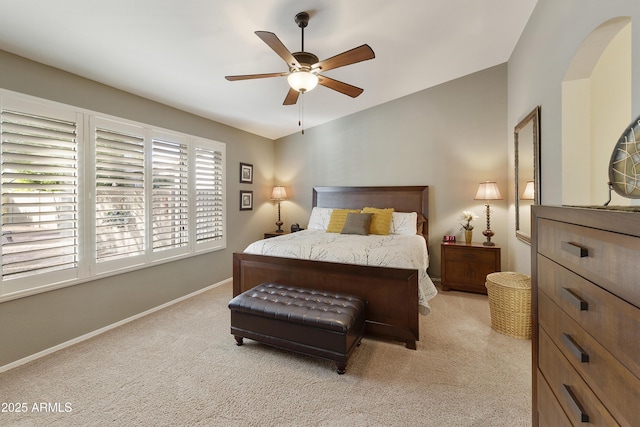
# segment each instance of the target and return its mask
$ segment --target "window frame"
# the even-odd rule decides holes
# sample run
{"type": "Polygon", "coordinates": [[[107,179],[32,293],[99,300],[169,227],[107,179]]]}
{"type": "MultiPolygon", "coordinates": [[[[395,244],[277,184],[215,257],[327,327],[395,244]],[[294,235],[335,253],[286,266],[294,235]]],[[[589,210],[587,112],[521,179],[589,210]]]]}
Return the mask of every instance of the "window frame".
{"type": "MultiPolygon", "coordinates": [[[[76,118],[78,146],[78,166],[77,235],[78,258],[77,267],[59,272],[36,274],[18,279],[3,280],[0,274],[0,302],[77,284],[206,253],[225,249],[227,236],[226,199],[226,144],[215,140],[191,135],[43,99],[0,89],[0,111],[22,108],[25,113],[45,116],[53,114],[71,115],[76,118]],[[100,124],[113,126],[119,130],[129,130],[142,131],[144,139],[144,188],[145,234],[144,253],[97,263],[96,240],[96,153],[95,128],[100,124]],[[186,145],[187,173],[187,244],[182,247],[153,252],[151,240],[153,227],[151,205],[152,185],[152,141],[154,137],[180,142],[186,145]],[[198,147],[218,153],[215,166],[221,168],[221,174],[216,173],[216,184],[220,183],[220,194],[212,197],[216,205],[211,218],[221,221],[221,236],[204,242],[196,242],[197,209],[196,190],[196,154],[198,147]]],[[[4,134],[0,125],[0,136],[4,134]]],[[[0,250],[0,262],[3,257],[0,250]]]]}

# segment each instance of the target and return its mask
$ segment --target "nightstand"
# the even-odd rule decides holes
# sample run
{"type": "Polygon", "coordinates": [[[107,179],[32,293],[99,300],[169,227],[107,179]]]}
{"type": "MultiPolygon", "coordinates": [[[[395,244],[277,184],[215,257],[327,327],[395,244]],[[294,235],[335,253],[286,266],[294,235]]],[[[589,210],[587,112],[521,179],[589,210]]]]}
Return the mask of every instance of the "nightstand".
{"type": "Polygon", "coordinates": [[[441,284],[444,291],[453,290],[457,290],[487,294],[487,290],[485,284],[487,274],[501,271],[501,251],[499,246],[485,246],[481,243],[441,243],[441,284]]]}
{"type": "Polygon", "coordinates": [[[273,231],[274,232],[270,232],[264,233],[264,239],[275,237],[287,234],[290,234],[290,232],[286,231],[284,231],[280,233],[273,231]]]}

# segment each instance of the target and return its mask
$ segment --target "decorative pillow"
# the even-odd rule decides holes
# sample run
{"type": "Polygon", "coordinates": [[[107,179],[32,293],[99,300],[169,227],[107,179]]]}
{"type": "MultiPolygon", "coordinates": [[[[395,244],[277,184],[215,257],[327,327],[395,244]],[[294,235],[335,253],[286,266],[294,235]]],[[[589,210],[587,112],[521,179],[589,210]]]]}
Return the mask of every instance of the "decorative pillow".
{"type": "Polygon", "coordinates": [[[345,234],[368,235],[371,221],[373,214],[369,213],[348,213],[346,219],[345,223],[340,233],[345,234]]]}
{"type": "Polygon", "coordinates": [[[306,227],[310,230],[314,230],[325,231],[328,226],[333,208],[327,208],[313,207],[309,220],[308,227],[306,227]]]}
{"type": "Polygon", "coordinates": [[[331,214],[329,223],[326,231],[332,233],[340,233],[346,221],[348,213],[360,213],[360,210],[344,209],[334,209],[331,214]]]}
{"type": "Polygon", "coordinates": [[[392,208],[378,209],[380,208],[365,207],[362,212],[365,213],[372,213],[374,214],[371,221],[370,230],[370,234],[383,235],[388,235],[390,231],[392,216],[394,209],[392,208]]]}
{"type": "Polygon", "coordinates": [[[408,213],[400,212],[393,212],[392,216],[391,229],[391,234],[408,235],[415,235],[417,232],[417,213],[415,212],[408,213]]]}

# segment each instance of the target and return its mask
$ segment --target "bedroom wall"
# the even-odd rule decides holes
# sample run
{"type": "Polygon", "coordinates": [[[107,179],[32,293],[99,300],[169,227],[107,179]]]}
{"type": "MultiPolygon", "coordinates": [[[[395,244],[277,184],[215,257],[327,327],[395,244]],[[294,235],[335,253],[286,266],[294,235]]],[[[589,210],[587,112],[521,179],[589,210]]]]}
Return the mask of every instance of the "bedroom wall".
{"type": "Polygon", "coordinates": [[[99,280],[0,303],[0,367],[30,355],[104,327],[208,286],[232,277],[232,252],[241,250],[272,227],[273,203],[268,200],[273,181],[273,141],[177,110],[5,52],[0,50],[0,88],[59,102],[219,141],[226,143],[227,163],[227,249],[99,280]],[[254,193],[254,211],[239,212],[239,189],[252,189],[254,193]],[[239,161],[254,164],[254,185],[239,184],[239,161]]]}
{"type": "MultiPolygon", "coordinates": [[[[541,195],[543,204],[562,204],[563,173],[562,166],[562,81],[572,60],[583,42],[593,30],[605,22],[618,17],[631,17],[631,110],[624,113],[629,121],[640,114],[640,9],[636,0],[609,0],[605,2],[598,0],[539,0],[535,9],[508,63],[508,126],[511,130],[521,118],[536,105],[541,105],[541,195]]],[[[519,241],[510,234],[509,251],[510,267],[517,271],[530,271],[530,246],[519,241]]],[[[513,159],[513,137],[509,134],[509,159],[513,159]]],[[[611,151],[624,127],[610,140],[611,151]]],[[[513,167],[509,165],[509,181],[513,182],[513,167]]],[[[514,207],[510,201],[510,211],[514,207]]]]}
{"type": "MultiPolygon", "coordinates": [[[[473,200],[480,181],[496,180],[504,197],[507,193],[506,63],[416,93],[355,114],[306,130],[304,135],[294,134],[275,141],[275,181],[286,186],[292,198],[282,204],[282,216],[286,229],[295,221],[306,227],[311,207],[312,187],[321,186],[430,185],[430,240],[429,244],[430,260],[429,274],[435,278],[440,278],[440,244],[444,235],[453,234],[463,240],[458,219],[464,210],[473,210],[480,218],[475,223],[474,241],[484,241],[481,231],[486,228],[484,202],[473,200]]],[[[502,247],[507,244],[506,200],[492,204],[491,227],[496,234],[493,240],[502,247]]],[[[505,250],[503,250],[503,266],[507,263],[505,250]]]]}

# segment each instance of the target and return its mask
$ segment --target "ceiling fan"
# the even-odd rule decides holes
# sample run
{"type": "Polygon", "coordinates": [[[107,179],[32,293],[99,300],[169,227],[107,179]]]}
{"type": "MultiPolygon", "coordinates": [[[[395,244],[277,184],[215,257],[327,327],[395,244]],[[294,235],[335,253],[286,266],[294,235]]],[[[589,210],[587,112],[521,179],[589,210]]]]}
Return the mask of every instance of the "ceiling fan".
{"type": "Polygon", "coordinates": [[[289,72],[283,72],[246,75],[226,76],[225,78],[230,81],[287,76],[290,88],[282,105],[295,105],[300,93],[305,93],[315,88],[317,84],[321,85],[354,98],[360,95],[364,90],[355,86],[321,75],[319,73],[340,67],[375,58],[373,50],[366,44],[360,46],[319,62],[317,55],[304,51],[304,29],[308,24],[310,15],[306,12],[300,12],[295,17],[295,21],[301,29],[302,35],[302,44],[300,52],[291,53],[278,38],[274,33],[263,31],[256,31],[255,34],[262,40],[288,64],[289,72]]]}

